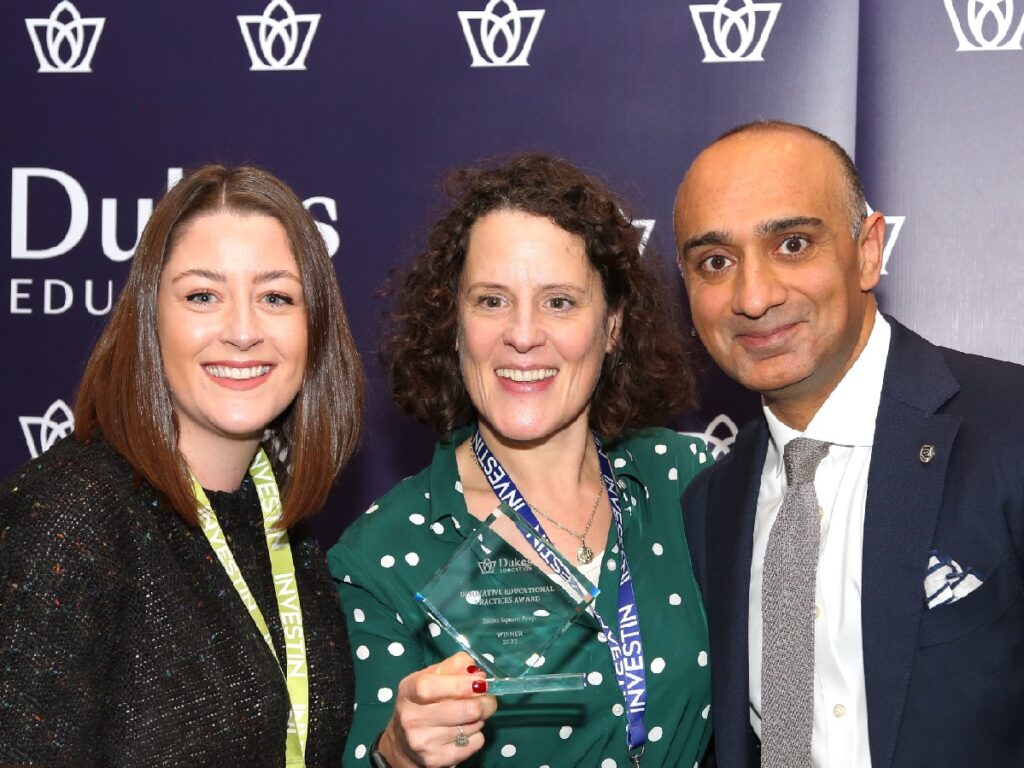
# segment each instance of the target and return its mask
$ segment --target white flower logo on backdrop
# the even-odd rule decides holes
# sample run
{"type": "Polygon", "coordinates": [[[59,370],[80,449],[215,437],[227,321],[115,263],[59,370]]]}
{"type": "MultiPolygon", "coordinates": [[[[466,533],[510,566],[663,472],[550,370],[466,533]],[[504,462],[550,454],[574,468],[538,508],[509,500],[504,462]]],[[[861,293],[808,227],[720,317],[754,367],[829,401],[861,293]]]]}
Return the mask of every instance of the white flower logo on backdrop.
{"type": "Polygon", "coordinates": [[[319,24],[320,14],[297,14],[287,0],[272,0],[265,8],[262,15],[241,15],[237,17],[251,62],[250,71],[294,71],[306,69],[305,60],[319,24]]]}
{"type": "Polygon", "coordinates": [[[35,417],[23,416],[19,418],[29,452],[34,459],[50,448],[57,440],[70,434],[74,427],[73,413],[62,399],[58,399],[50,405],[42,417],[35,417]]]}
{"type": "Polygon", "coordinates": [[[1014,0],[944,0],[946,10],[958,42],[957,51],[980,51],[1021,50],[1024,33],[1024,16],[1015,7],[1014,0]],[[966,31],[962,22],[966,21],[966,31]]]}
{"type": "Polygon", "coordinates": [[[39,65],[38,73],[91,73],[91,62],[105,22],[105,17],[83,18],[76,7],[70,2],[63,0],[54,9],[47,19],[26,19],[25,21],[39,65]]]}
{"type": "Polygon", "coordinates": [[[713,4],[690,4],[690,11],[705,54],[702,62],[709,63],[734,62],[764,62],[762,54],[781,7],[781,2],[755,2],[751,0],[739,0],[740,7],[733,8],[734,0],[720,0],[713,4]],[[707,26],[710,21],[710,34],[707,26]]]}
{"type": "Polygon", "coordinates": [[[716,460],[729,452],[737,437],[738,429],[734,421],[727,414],[719,414],[706,425],[704,432],[679,432],[681,434],[700,439],[704,441],[716,460]]]}
{"type": "Polygon", "coordinates": [[[510,66],[528,66],[528,58],[545,12],[543,9],[520,10],[513,0],[490,0],[483,11],[459,11],[458,14],[466,41],[472,57],[472,67],[510,66]],[[500,15],[496,12],[500,7],[505,8],[505,13],[500,15]]]}
{"type": "MultiPolygon", "coordinates": [[[[905,215],[885,215],[885,221],[887,230],[883,252],[881,275],[888,275],[887,266],[893,250],[906,219],[905,215]]],[[[868,216],[875,212],[871,205],[867,205],[867,210],[868,216]]]]}

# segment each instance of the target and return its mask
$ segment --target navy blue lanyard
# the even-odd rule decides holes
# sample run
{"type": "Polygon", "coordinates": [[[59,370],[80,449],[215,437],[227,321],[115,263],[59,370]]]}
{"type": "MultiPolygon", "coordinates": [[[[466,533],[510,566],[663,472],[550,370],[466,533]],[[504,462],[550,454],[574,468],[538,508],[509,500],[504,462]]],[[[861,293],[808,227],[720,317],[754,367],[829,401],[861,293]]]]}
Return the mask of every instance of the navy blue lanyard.
{"type": "MultiPolygon", "coordinates": [[[[597,619],[606,638],[611,653],[617,681],[624,698],[627,721],[627,740],[631,761],[637,765],[647,738],[644,717],[646,705],[646,673],[636,600],[624,543],[622,517],[617,486],[611,465],[596,434],[594,440],[597,451],[602,478],[609,500],[615,525],[621,562],[617,607],[618,633],[613,632],[600,614],[591,606],[590,612],[597,619]]],[[[480,467],[498,499],[514,509],[543,537],[548,538],[541,524],[511,478],[486,444],[478,428],[474,433],[471,445],[480,467]]],[[[538,542],[530,541],[531,545],[543,555],[537,547],[538,542]]]]}

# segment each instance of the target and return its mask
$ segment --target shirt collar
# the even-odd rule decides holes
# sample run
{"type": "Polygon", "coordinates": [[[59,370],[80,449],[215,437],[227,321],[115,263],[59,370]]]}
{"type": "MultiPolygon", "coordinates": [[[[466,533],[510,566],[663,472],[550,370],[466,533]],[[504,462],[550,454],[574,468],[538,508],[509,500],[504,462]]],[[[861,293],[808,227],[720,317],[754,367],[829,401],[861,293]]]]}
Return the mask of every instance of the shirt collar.
{"type": "Polygon", "coordinates": [[[769,429],[776,462],[776,472],[782,473],[782,450],[789,441],[800,435],[832,444],[854,447],[872,447],[876,420],[891,336],[891,328],[876,309],[873,327],[866,344],[857,359],[812,419],[803,433],[788,427],[775,416],[767,405],[762,405],[769,429]]]}

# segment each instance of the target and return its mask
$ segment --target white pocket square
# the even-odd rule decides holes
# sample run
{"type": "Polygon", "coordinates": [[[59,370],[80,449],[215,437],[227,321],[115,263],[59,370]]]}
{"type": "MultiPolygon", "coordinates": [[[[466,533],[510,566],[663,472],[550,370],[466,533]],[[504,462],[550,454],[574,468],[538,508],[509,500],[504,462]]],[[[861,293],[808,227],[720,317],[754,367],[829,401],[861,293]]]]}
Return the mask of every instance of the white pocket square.
{"type": "Polygon", "coordinates": [[[932,555],[928,559],[928,570],[925,576],[925,598],[930,608],[955,602],[968,596],[984,583],[972,567],[964,568],[950,557],[944,557],[932,549],[932,555]]]}
{"type": "Polygon", "coordinates": [[[984,581],[970,568],[962,568],[956,561],[944,556],[933,550],[929,559],[924,585],[927,607],[930,609],[962,599],[982,585],[984,581]]]}

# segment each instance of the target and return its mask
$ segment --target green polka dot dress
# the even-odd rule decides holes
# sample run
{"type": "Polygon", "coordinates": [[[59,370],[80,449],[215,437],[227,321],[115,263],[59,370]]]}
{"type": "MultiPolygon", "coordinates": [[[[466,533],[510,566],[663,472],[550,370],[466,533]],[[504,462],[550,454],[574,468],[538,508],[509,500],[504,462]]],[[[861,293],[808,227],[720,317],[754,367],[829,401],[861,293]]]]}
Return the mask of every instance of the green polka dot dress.
{"type": "MultiPolygon", "coordinates": [[[[349,527],[327,556],[347,618],[356,674],[356,709],[342,765],[366,767],[370,745],[389,720],[398,683],[403,677],[460,650],[453,640],[424,615],[413,596],[447,560],[477,522],[464,505],[454,449],[472,433],[470,426],[437,446],[430,468],[396,486],[349,527]]],[[[632,433],[607,449],[620,490],[626,550],[634,581],[643,642],[648,692],[645,720],[648,736],[642,765],[690,768],[702,757],[711,734],[709,657],[705,614],[693,575],[678,500],[692,477],[712,461],[702,442],[661,428],[632,433]]],[[[545,654],[538,672],[586,671],[589,687],[578,691],[500,697],[498,711],[485,725],[486,746],[462,766],[627,768],[625,701],[617,683],[607,640],[593,621],[575,623],[545,654]]],[[[601,560],[597,608],[614,629],[621,557],[612,525],[601,560]]]]}

